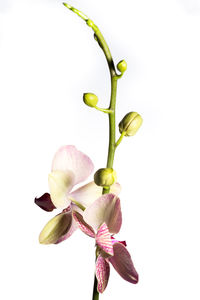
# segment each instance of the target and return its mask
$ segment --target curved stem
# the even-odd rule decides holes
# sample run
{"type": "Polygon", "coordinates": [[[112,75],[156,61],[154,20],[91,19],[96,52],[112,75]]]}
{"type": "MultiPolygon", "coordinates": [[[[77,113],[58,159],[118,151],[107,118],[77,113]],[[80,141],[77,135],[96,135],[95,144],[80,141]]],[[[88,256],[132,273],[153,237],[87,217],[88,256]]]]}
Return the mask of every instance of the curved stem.
{"type": "Polygon", "coordinates": [[[99,108],[101,107],[94,106],[95,109],[102,112],[107,113],[109,114],[113,112],[113,111],[109,109],[99,108]]]}
{"type": "Polygon", "coordinates": [[[115,144],[115,150],[119,144],[120,144],[122,140],[125,135],[125,131],[124,130],[115,144]]]}

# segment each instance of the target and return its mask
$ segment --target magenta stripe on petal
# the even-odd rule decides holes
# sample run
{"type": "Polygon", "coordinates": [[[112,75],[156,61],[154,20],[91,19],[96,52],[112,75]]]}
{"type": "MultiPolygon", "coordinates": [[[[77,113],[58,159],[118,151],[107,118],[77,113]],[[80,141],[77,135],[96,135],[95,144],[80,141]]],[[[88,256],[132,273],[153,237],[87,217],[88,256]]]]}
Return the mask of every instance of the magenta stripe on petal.
{"type": "Polygon", "coordinates": [[[108,258],[109,261],[122,278],[129,282],[136,284],[138,281],[138,274],[134,266],[130,255],[126,248],[123,244],[119,243],[115,243],[113,246],[114,254],[115,255],[108,258]]]}
{"type": "Polygon", "coordinates": [[[124,246],[128,246],[127,245],[126,241],[119,241],[117,240],[113,237],[111,237],[112,241],[112,245],[114,245],[116,243],[120,243],[124,245],[124,246]]]}
{"type": "Polygon", "coordinates": [[[73,211],[72,215],[78,226],[85,234],[93,238],[95,237],[95,234],[91,226],[88,225],[83,219],[82,215],[76,211],[73,211]]]}
{"type": "Polygon", "coordinates": [[[111,255],[113,255],[113,248],[112,243],[111,236],[110,234],[107,226],[106,223],[103,223],[100,227],[96,235],[96,244],[105,252],[111,255]]]}
{"type": "Polygon", "coordinates": [[[106,288],[108,283],[110,272],[110,268],[109,264],[103,257],[99,255],[96,262],[96,277],[98,282],[98,286],[97,288],[99,293],[103,293],[103,292],[106,288]]]}
{"type": "Polygon", "coordinates": [[[42,209],[49,212],[54,210],[56,208],[53,203],[50,197],[50,194],[48,193],[43,194],[41,197],[38,198],[35,198],[34,203],[35,201],[35,204],[39,206],[42,209]]]}

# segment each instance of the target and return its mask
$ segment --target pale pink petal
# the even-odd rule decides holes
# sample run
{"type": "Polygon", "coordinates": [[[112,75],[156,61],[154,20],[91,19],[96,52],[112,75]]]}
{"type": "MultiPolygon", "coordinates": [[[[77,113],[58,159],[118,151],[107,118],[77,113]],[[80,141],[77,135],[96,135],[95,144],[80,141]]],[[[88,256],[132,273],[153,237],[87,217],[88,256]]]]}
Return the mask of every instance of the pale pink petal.
{"type": "Polygon", "coordinates": [[[99,198],[90,206],[83,212],[83,217],[85,221],[97,231],[101,224],[105,222],[108,227],[110,233],[118,233],[121,227],[122,219],[121,209],[120,204],[120,200],[116,195],[109,193],[111,194],[107,194],[103,195],[99,198]]]}
{"type": "Polygon", "coordinates": [[[96,235],[96,243],[103,251],[112,256],[114,254],[113,252],[113,248],[112,243],[111,236],[110,234],[107,226],[106,223],[103,223],[98,230],[98,231],[96,235]]]}
{"type": "Polygon", "coordinates": [[[97,288],[99,293],[104,293],[102,292],[106,289],[108,282],[110,273],[110,269],[109,264],[101,255],[99,255],[96,262],[96,277],[98,282],[98,286],[97,288]]]}
{"type": "Polygon", "coordinates": [[[108,258],[109,261],[122,278],[129,282],[136,284],[138,281],[138,274],[134,267],[131,257],[129,253],[124,245],[120,243],[115,243],[113,246],[114,254],[115,255],[108,258]]]}
{"type": "Polygon", "coordinates": [[[80,183],[81,182],[88,178],[88,176],[92,173],[93,169],[93,164],[90,158],[86,155],[80,151],[75,148],[77,147],[70,145],[66,146],[64,146],[59,149],[55,155],[53,160],[52,167],[52,171],[57,171],[55,170],[63,171],[65,172],[69,170],[73,172],[75,177],[75,181],[74,184],[80,183]]]}
{"type": "MultiPolygon", "coordinates": [[[[86,208],[91,205],[94,201],[100,197],[101,197],[102,193],[102,187],[98,186],[93,182],[91,182],[87,184],[70,193],[70,197],[73,199],[74,199],[80,203],[86,208]]],[[[111,186],[110,193],[117,195],[120,193],[121,189],[121,187],[119,183],[116,183],[111,186]]]]}
{"type": "Polygon", "coordinates": [[[77,211],[73,211],[72,215],[74,220],[76,221],[79,228],[87,235],[94,238],[95,236],[95,234],[91,226],[90,226],[83,220],[83,216],[79,213],[77,211]]]}

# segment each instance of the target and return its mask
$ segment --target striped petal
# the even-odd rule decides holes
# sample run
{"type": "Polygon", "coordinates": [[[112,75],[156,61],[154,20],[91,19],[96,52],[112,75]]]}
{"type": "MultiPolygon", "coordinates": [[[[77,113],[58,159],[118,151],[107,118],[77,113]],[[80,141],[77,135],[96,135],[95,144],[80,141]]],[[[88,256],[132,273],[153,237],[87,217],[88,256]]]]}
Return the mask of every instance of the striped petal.
{"type": "Polygon", "coordinates": [[[138,274],[134,266],[130,255],[126,248],[123,244],[119,243],[115,243],[113,246],[114,254],[115,255],[108,258],[109,261],[122,278],[131,283],[136,284],[138,281],[138,274]]]}
{"type": "Polygon", "coordinates": [[[93,169],[93,164],[90,158],[86,155],[80,151],[75,148],[77,147],[70,145],[66,146],[64,146],[59,149],[55,155],[53,160],[52,167],[52,171],[57,171],[57,170],[65,172],[71,171],[74,175],[74,184],[80,183],[81,182],[88,178],[88,176],[92,173],[93,169]]]}
{"type": "Polygon", "coordinates": [[[110,272],[110,267],[108,262],[100,255],[99,255],[96,262],[96,276],[98,283],[98,284],[97,288],[99,293],[103,293],[103,292],[106,288],[108,283],[110,272]]]}
{"type": "Polygon", "coordinates": [[[111,194],[106,194],[97,199],[95,202],[84,211],[83,216],[84,220],[97,231],[100,226],[105,222],[108,228],[110,233],[118,233],[121,227],[122,219],[121,209],[120,204],[120,200],[116,195],[109,193],[111,194]]]}
{"type": "Polygon", "coordinates": [[[96,235],[96,243],[103,251],[112,256],[114,254],[113,249],[112,243],[111,236],[110,234],[107,226],[106,223],[103,223],[100,227],[96,235]]]}
{"type": "Polygon", "coordinates": [[[91,226],[90,226],[84,221],[83,217],[79,212],[75,211],[73,211],[72,215],[78,226],[85,234],[93,238],[95,237],[95,235],[94,231],[91,226]]]}
{"type": "MultiPolygon", "coordinates": [[[[102,187],[98,186],[93,182],[91,182],[87,184],[70,193],[70,197],[74,199],[80,203],[86,208],[90,206],[94,201],[100,197],[101,197],[102,193],[102,187]]],[[[121,187],[119,183],[116,183],[111,186],[110,193],[117,195],[120,193],[121,189],[121,187]]]]}

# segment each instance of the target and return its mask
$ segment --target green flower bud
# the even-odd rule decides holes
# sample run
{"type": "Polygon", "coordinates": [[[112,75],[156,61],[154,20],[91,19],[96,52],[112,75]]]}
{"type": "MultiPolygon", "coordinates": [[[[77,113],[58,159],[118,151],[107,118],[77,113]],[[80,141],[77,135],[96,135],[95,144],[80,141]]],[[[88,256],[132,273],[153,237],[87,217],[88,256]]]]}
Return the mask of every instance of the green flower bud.
{"type": "Polygon", "coordinates": [[[116,180],[116,171],[115,171],[111,168],[102,168],[98,170],[97,170],[95,174],[94,175],[94,182],[99,186],[106,187],[110,187],[116,180]]]}
{"type": "Polygon", "coordinates": [[[59,214],[50,220],[45,226],[41,232],[39,238],[39,242],[42,244],[52,244],[57,242],[59,238],[60,238],[65,234],[67,233],[71,226],[72,218],[71,214],[67,213],[63,213],[59,214]]]}
{"type": "Polygon", "coordinates": [[[125,60],[121,60],[117,65],[117,69],[122,73],[124,73],[125,72],[127,68],[127,64],[125,60]]]}
{"type": "Polygon", "coordinates": [[[87,105],[91,107],[95,107],[96,106],[98,102],[98,98],[95,94],[89,93],[84,93],[83,98],[84,103],[87,105]]]}
{"type": "Polygon", "coordinates": [[[143,120],[141,116],[136,112],[131,112],[125,115],[125,116],[119,124],[119,129],[120,133],[125,132],[125,136],[131,136],[135,135],[135,134],[138,130],[142,124],[143,120]]]}

